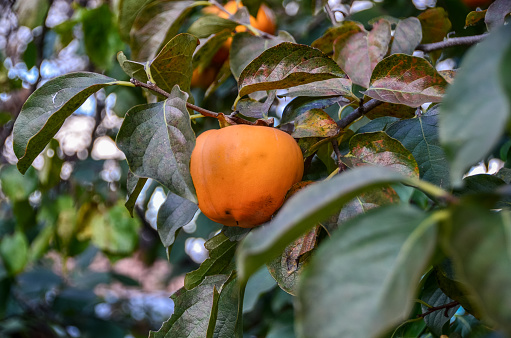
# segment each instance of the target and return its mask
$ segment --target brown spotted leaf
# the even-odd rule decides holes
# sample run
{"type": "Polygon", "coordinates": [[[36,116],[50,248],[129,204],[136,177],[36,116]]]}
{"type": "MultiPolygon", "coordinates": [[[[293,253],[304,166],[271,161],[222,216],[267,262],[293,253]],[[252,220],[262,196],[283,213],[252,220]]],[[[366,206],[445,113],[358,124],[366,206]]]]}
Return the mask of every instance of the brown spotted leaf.
{"type": "Polygon", "coordinates": [[[386,102],[407,105],[411,107],[417,107],[427,102],[441,102],[448,81],[443,78],[429,62],[422,58],[401,54],[395,54],[386,58],[376,66],[371,77],[370,88],[364,93],[368,96],[386,102]]]}
{"type": "Polygon", "coordinates": [[[391,48],[391,54],[395,54],[400,53],[412,55],[415,49],[422,39],[422,30],[420,21],[415,17],[410,17],[400,21],[397,25],[395,30],[391,48]]]}
{"type": "Polygon", "coordinates": [[[193,54],[198,44],[198,39],[190,34],[184,33],[176,36],[168,42],[156,57],[149,65],[150,73],[155,83],[162,89],[170,93],[175,84],[179,85],[180,89],[189,93],[191,79],[193,70],[192,65],[192,60],[193,54]]]}
{"type": "Polygon", "coordinates": [[[361,24],[353,21],[344,21],[340,23],[339,22],[339,26],[330,28],[319,38],[313,42],[312,42],[311,46],[319,49],[326,54],[331,55],[334,53],[334,41],[338,39],[344,39],[356,33],[365,32],[365,30],[361,24]]]}
{"type": "Polygon", "coordinates": [[[295,138],[322,137],[327,137],[334,136],[337,131],[337,124],[327,113],[320,109],[312,109],[296,117],[294,124],[295,126],[293,133],[291,135],[295,138]]]}
{"type": "Polygon", "coordinates": [[[465,28],[471,26],[473,26],[482,21],[486,18],[485,17],[487,10],[482,10],[480,11],[471,11],[467,16],[465,22],[465,28]]]}
{"type": "Polygon", "coordinates": [[[319,50],[309,46],[285,42],[268,49],[246,66],[240,75],[238,83],[239,97],[261,90],[284,89],[313,82],[343,77],[344,73],[332,59],[319,50]]]}
{"type": "Polygon", "coordinates": [[[350,101],[355,101],[359,99],[354,95],[352,91],[352,83],[350,79],[346,78],[334,78],[326,80],[315,82],[290,88],[288,91],[280,96],[293,97],[305,96],[312,97],[337,96],[342,96],[346,97],[350,101]]]}
{"type": "Polygon", "coordinates": [[[417,163],[411,152],[406,149],[399,141],[390,137],[384,132],[367,133],[357,134],[352,137],[350,141],[350,153],[346,156],[342,158],[343,162],[350,168],[369,164],[393,168],[395,170],[401,173],[415,178],[419,178],[419,171],[417,163]]]}
{"type": "Polygon", "coordinates": [[[374,68],[383,58],[386,55],[391,38],[391,27],[388,21],[382,19],[375,23],[372,30],[368,33],[364,31],[357,32],[353,31],[352,35],[346,34],[336,39],[334,43],[334,59],[339,65],[348,75],[352,81],[354,83],[367,88],[374,68]]]}
{"type": "Polygon", "coordinates": [[[456,70],[442,70],[437,72],[446,80],[448,84],[450,84],[454,81],[456,73],[456,70]]]}
{"type": "MultiPolygon", "coordinates": [[[[442,41],[447,35],[451,29],[452,25],[448,17],[448,13],[444,9],[440,7],[435,7],[437,8],[432,8],[425,11],[418,16],[419,21],[420,20],[422,28],[422,44],[432,43],[442,41]]],[[[442,51],[434,51],[429,54],[431,58],[435,61],[440,57],[442,51]]]]}

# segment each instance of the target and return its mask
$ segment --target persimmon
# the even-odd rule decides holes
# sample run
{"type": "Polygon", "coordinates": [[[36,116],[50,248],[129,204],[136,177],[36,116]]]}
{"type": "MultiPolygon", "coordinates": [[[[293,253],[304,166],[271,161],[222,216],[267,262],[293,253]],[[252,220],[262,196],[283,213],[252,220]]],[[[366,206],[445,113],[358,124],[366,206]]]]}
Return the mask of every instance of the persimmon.
{"type": "Polygon", "coordinates": [[[235,125],[216,130],[209,130],[199,135],[191,157],[190,171],[197,194],[199,208],[207,217],[216,222],[229,226],[237,226],[247,228],[251,228],[270,220],[272,215],[278,210],[283,203],[287,192],[293,185],[301,180],[304,171],[302,152],[291,135],[274,128],[261,126],[241,125],[235,125]]]}
{"type": "Polygon", "coordinates": [[[212,66],[207,66],[203,71],[199,71],[198,67],[194,70],[192,75],[191,82],[191,87],[196,87],[204,89],[207,89],[215,79],[218,71],[218,69],[212,66]]]}

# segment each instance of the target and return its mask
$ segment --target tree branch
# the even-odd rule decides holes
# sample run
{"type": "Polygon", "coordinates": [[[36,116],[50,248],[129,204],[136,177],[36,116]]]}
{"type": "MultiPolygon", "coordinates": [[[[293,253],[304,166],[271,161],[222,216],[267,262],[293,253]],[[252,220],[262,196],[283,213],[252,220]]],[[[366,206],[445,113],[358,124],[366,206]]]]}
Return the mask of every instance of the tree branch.
{"type": "Polygon", "coordinates": [[[341,130],[345,128],[356,120],[363,116],[364,114],[380,105],[384,103],[383,101],[380,101],[376,99],[372,99],[361,105],[347,116],[338,121],[337,123],[339,130],[341,130]]]}
{"type": "MultiPolygon", "coordinates": [[[[169,93],[159,87],[155,84],[150,82],[144,83],[133,78],[129,81],[137,87],[142,87],[153,91],[167,98],[171,96],[169,93]]],[[[269,125],[273,122],[271,120],[269,123],[263,122],[260,120],[254,122],[246,120],[237,116],[236,112],[229,115],[223,115],[227,121],[231,124],[236,124],[259,125],[269,125]]],[[[206,117],[211,117],[219,119],[221,116],[220,114],[203,108],[190,103],[186,101],[186,107],[195,111],[206,117]]]]}
{"type": "Polygon", "coordinates": [[[425,52],[430,52],[446,48],[457,46],[467,45],[467,46],[475,44],[479,42],[485,38],[489,33],[484,33],[486,34],[472,36],[460,37],[450,38],[446,40],[434,43],[424,44],[420,44],[416,47],[416,51],[417,50],[425,52]]]}
{"type": "Polygon", "coordinates": [[[445,304],[440,306],[434,307],[429,308],[425,313],[419,314],[416,317],[423,318],[428,315],[439,310],[441,310],[445,309],[445,314],[444,314],[447,318],[447,310],[448,310],[460,304],[458,303],[460,302],[454,301],[453,302],[445,304]]]}

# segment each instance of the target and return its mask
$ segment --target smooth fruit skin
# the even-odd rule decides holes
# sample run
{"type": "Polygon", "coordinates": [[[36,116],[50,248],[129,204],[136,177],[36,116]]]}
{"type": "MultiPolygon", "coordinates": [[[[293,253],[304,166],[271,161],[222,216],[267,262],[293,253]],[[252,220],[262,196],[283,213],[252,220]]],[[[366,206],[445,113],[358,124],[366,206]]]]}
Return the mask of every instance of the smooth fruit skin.
{"type": "Polygon", "coordinates": [[[197,138],[196,145],[192,153],[190,168],[192,178],[197,194],[200,209],[207,217],[216,222],[229,226],[237,226],[247,228],[251,228],[268,221],[283,203],[287,192],[292,185],[300,181],[303,175],[303,159],[301,151],[294,139],[288,134],[277,129],[263,126],[236,125],[217,130],[209,130],[203,133],[197,138]]]}

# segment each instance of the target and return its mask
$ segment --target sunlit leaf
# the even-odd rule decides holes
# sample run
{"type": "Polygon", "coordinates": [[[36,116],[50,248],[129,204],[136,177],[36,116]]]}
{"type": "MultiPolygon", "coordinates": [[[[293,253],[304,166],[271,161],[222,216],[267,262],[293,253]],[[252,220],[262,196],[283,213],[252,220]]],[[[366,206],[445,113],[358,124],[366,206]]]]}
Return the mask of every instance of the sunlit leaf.
{"type": "Polygon", "coordinates": [[[130,78],[134,78],[144,83],[148,83],[148,78],[145,69],[145,64],[129,60],[126,57],[121,50],[117,55],[117,59],[120,65],[123,70],[130,78]]]}
{"type": "Polygon", "coordinates": [[[278,35],[269,39],[255,36],[247,32],[238,33],[233,38],[231,46],[231,51],[229,55],[231,70],[235,78],[238,79],[244,68],[257,57],[266,50],[283,42],[295,42],[293,37],[289,33],[281,31],[278,35]]]}
{"type": "Polygon", "coordinates": [[[326,80],[314,82],[308,84],[296,86],[288,89],[282,96],[291,97],[297,97],[302,96],[315,97],[338,96],[345,96],[347,101],[357,101],[358,99],[352,92],[352,84],[351,80],[345,77],[340,78],[334,78],[326,80]]]}
{"type": "Polygon", "coordinates": [[[305,271],[299,287],[297,322],[298,334],[305,337],[376,337],[384,335],[388,330],[406,319],[412,307],[417,285],[435,249],[436,237],[436,221],[420,210],[404,203],[376,209],[352,220],[337,230],[327,242],[320,246],[305,271]]]}
{"type": "Polygon", "coordinates": [[[284,109],[280,123],[283,124],[291,122],[300,115],[305,113],[310,110],[315,109],[323,109],[341,101],[344,102],[344,99],[340,96],[314,97],[307,97],[298,97],[289,102],[284,109]]]}
{"type": "Polygon", "coordinates": [[[500,79],[503,67],[511,50],[511,41],[509,37],[511,33],[511,26],[508,25],[496,30],[487,38],[469,51],[465,57],[454,82],[448,89],[440,109],[439,132],[440,140],[451,166],[451,180],[454,185],[459,185],[463,175],[471,166],[479,161],[496,145],[505,129],[511,107],[510,101],[500,79]]]}
{"type": "Polygon", "coordinates": [[[485,17],[487,10],[483,10],[479,11],[471,11],[467,16],[465,22],[465,28],[471,26],[473,26],[485,19],[485,17]]]}
{"type": "Polygon", "coordinates": [[[188,95],[175,86],[171,93],[171,97],[164,101],[152,104],[139,105],[132,108],[127,114],[117,136],[117,145],[125,154],[131,171],[138,176],[152,178],[163,184],[176,194],[191,201],[196,202],[195,192],[189,169],[190,156],[195,144],[195,136],[190,124],[189,114],[185,105],[188,95]]]}
{"type": "Polygon", "coordinates": [[[350,141],[350,152],[347,156],[343,157],[343,161],[350,167],[354,167],[362,165],[370,164],[393,168],[393,169],[411,177],[419,177],[419,171],[417,163],[411,153],[398,141],[390,137],[384,132],[376,132],[372,133],[363,133],[354,135],[350,141]]]}
{"type": "Polygon", "coordinates": [[[344,74],[334,61],[322,52],[309,46],[285,42],[268,49],[246,66],[240,76],[238,82],[239,96],[241,97],[256,91],[278,89],[283,89],[295,86],[336,77],[343,77],[344,74]]]}
{"type": "Polygon", "coordinates": [[[411,107],[417,107],[427,102],[441,102],[447,83],[445,79],[438,73],[432,65],[422,58],[401,54],[395,54],[386,58],[376,66],[371,77],[370,87],[365,92],[366,95],[385,102],[407,105],[411,107]]]}
{"type": "Polygon", "coordinates": [[[338,127],[336,123],[327,113],[320,109],[312,109],[296,117],[295,122],[294,121],[295,126],[294,130],[291,135],[295,138],[312,137],[330,137],[336,135],[338,127]]]}
{"type": "Polygon", "coordinates": [[[118,21],[119,31],[121,36],[126,42],[130,42],[130,31],[135,20],[137,16],[144,7],[146,5],[154,1],[155,0],[120,0],[119,5],[119,14],[118,21]]]}
{"type": "Polygon", "coordinates": [[[335,27],[331,27],[319,38],[312,42],[311,46],[319,49],[323,52],[328,55],[332,55],[334,52],[334,44],[335,40],[339,39],[343,40],[352,35],[361,32],[365,32],[363,26],[359,23],[352,21],[345,20],[339,23],[339,25],[335,27]]]}
{"type": "Polygon", "coordinates": [[[14,151],[19,160],[17,166],[21,173],[25,173],[35,158],[46,146],[62,126],[65,120],[91,95],[102,88],[115,84],[115,79],[100,74],[81,72],[79,73],[70,73],[50,80],[40,87],[28,98],[15,122],[13,132],[13,145],[14,151]]]}

